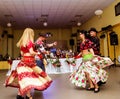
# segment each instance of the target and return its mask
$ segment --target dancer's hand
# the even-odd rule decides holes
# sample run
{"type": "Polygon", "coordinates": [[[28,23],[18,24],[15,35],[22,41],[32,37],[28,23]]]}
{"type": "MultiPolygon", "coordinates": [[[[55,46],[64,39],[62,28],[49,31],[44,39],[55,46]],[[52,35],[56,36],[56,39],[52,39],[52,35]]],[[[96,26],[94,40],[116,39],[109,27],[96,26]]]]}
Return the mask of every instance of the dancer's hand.
{"type": "Polygon", "coordinates": [[[57,45],[57,44],[56,40],[53,44],[53,45],[57,45]]]}

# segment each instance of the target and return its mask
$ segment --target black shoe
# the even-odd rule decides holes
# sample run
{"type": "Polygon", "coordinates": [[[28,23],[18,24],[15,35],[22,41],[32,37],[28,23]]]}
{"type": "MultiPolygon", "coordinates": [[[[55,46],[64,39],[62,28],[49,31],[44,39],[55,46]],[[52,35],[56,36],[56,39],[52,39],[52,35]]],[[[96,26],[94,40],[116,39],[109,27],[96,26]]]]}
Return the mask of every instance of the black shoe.
{"type": "Polygon", "coordinates": [[[89,88],[91,87],[87,88],[86,90],[90,91],[94,91],[95,88],[89,88]]]}
{"type": "Polygon", "coordinates": [[[33,96],[28,97],[26,94],[26,99],[29,99],[33,96]]]}
{"type": "Polygon", "coordinates": [[[106,84],[106,82],[99,81],[97,84],[99,85],[97,86],[101,86],[102,84],[106,84]]]}
{"type": "Polygon", "coordinates": [[[95,88],[94,91],[94,93],[98,93],[100,90],[100,88],[95,88]]]}
{"type": "Polygon", "coordinates": [[[106,84],[106,82],[102,82],[102,84],[106,84]]]}
{"type": "Polygon", "coordinates": [[[19,95],[18,96],[17,94],[16,99],[23,99],[25,98],[19,95]]]}
{"type": "Polygon", "coordinates": [[[28,95],[27,97],[26,95],[26,99],[29,99],[28,95]]]}
{"type": "Polygon", "coordinates": [[[100,81],[96,84],[99,86],[103,85],[102,84],[102,82],[100,81]]]}

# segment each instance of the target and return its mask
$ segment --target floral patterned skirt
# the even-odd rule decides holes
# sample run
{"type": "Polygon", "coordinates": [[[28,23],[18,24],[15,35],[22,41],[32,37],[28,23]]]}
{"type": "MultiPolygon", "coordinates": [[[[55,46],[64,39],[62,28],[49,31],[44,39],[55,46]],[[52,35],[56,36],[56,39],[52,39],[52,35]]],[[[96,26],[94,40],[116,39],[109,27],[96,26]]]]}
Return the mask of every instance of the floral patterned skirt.
{"type": "Polygon", "coordinates": [[[52,81],[50,77],[43,71],[42,70],[42,69],[37,66],[36,65],[34,58],[35,57],[28,56],[30,57],[26,56],[20,61],[20,62],[17,67],[16,70],[12,71],[11,75],[6,79],[5,83],[6,87],[9,86],[19,88],[19,90],[22,96],[23,95],[25,94],[32,89],[41,90],[39,91],[44,90],[49,87],[52,81]]]}
{"type": "Polygon", "coordinates": [[[96,55],[96,56],[93,57],[92,61],[95,65],[96,64],[97,67],[100,68],[104,68],[114,64],[110,58],[106,57],[101,57],[96,55]]]}
{"type": "MultiPolygon", "coordinates": [[[[86,82],[87,82],[86,74],[84,73],[88,73],[90,78],[91,78],[92,82],[97,84],[99,81],[106,82],[108,77],[108,73],[104,70],[102,68],[106,66],[108,66],[108,64],[104,64],[104,62],[101,60],[104,60],[104,58],[97,56],[93,57],[91,59],[87,60],[82,59],[84,60],[83,61],[80,65],[77,70],[70,74],[70,81],[76,86],[85,88],[87,84],[86,82]],[[101,62],[103,63],[103,65],[99,63],[101,62]],[[99,64],[101,65],[98,65],[99,64]]],[[[107,62],[109,62],[108,60],[107,62]]]]}

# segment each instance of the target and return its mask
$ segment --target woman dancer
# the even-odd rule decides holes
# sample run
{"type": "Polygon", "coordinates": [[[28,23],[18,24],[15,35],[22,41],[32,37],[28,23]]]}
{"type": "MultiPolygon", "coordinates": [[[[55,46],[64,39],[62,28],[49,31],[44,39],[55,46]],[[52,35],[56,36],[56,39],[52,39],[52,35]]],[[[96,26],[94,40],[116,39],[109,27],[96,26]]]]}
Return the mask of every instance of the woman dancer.
{"type": "Polygon", "coordinates": [[[76,71],[71,74],[70,77],[71,82],[76,85],[76,86],[85,88],[87,84],[88,83],[86,83],[88,79],[89,84],[89,88],[88,86],[87,90],[92,90],[96,93],[99,92],[100,89],[97,83],[100,81],[105,82],[107,81],[108,75],[106,71],[101,68],[98,68],[97,64],[98,60],[96,63],[96,59],[100,60],[101,58],[94,55],[94,52],[92,48],[92,44],[93,44],[90,40],[86,39],[86,31],[83,30],[79,32],[80,39],[82,40],[81,44],[80,45],[80,54],[78,55],[82,55],[83,59],[82,62],[76,71]]]}
{"type": "Polygon", "coordinates": [[[20,51],[22,56],[22,58],[17,67],[16,66],[16,70],[12,71],[11,75],[7,78],[5,83],[6,87],[8,86],[15,87],[19,89],[18,94],[16,98],[17,99],[24,99],[24,96],[26,96],[26,99],[32,99],[31,90],[35,89],[40,90],[44,90],[49,87],[49,86],[52,81],[50,77],[41,69],[37,66],[36,65],[34,57],[34,56],[38,53],[34,51],[34,33],[33,29],[29,28],[26,28],[23,33],[22,37],[20,39],[17,44],[17,47],[20,47],[20,51]]]}

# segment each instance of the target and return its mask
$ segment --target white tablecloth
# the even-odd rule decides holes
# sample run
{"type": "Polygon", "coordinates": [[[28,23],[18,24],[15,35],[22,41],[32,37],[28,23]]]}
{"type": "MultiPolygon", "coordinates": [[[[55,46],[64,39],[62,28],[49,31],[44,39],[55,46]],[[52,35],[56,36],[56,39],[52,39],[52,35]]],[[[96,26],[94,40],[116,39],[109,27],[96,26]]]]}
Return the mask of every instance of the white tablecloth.
{"type": "MultiPolygon", "coordinates": [[[[61,64],[61,66],[60,67],[56,67],[54,66],[49,62],[48,64],[46,67],[46,71],[48,74],[52,74],[65,73],[74,72],[72,71],[76,70],[82,61],[82,58],[76,59],[75,63],[77,64],[74,66],[70,64],[69,65],[66,61],[66,58],[62,58],[60,59],[59,60],[61,64]]],[[[72,60],[72,58],[71,58],[68,60],[72,60]]],[[[48,60],[49,61],[49,58],[48,60]]]]}
{"type": "Polygon", "coordinates": [[[6,75],[9,76],[13,70],[15,70],[17,66],[20,61],[21,60],[13,60],[10,70],[9,69],[6,75]]]}
{"type": "MultiPolygon", "coordinates": [[[[72,71],[76,70],[82,61],[82,58],[80,58],[75,60],[76,65],[74,66],[70,64],[69,65],[66,61],[65,62],[66,58],[63,58],[59,59],[59,60],[61,64],[61,66],[57,68],[58,67],[53,66],[49,61],[49,59],[46,61],[48,61],[48,65],[46,67],[46,73],[50,74],[54,74],[65,73],[74,72],[72,71]]],[[[11,71],[16,69],[17,66],[20,61],[21,60],[13,60],[13,62],[10,70],[8,71],[7,76],[10,75],[11,71]]],[[[68,59],[71,60],[72,60],[72,58],[68,59]]]]}

